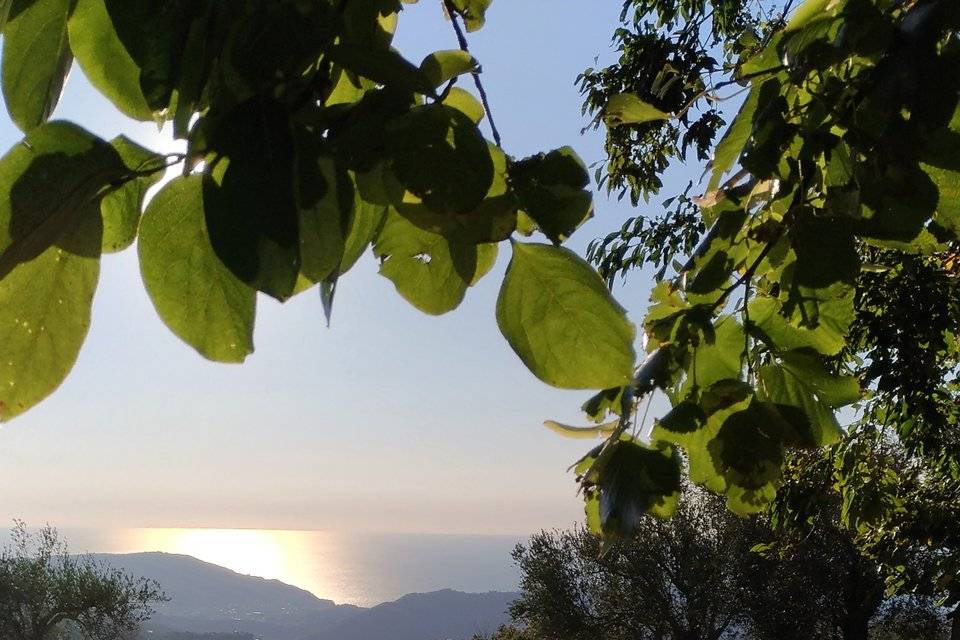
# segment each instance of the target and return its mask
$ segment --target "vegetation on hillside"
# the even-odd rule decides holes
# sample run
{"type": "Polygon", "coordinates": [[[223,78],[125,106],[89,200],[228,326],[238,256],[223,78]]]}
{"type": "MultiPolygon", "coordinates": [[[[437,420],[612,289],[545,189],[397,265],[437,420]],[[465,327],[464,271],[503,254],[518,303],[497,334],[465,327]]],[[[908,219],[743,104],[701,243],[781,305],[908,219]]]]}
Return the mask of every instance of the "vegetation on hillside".
{"type": "Polygon", "coordinates": [[[12,532],[12,542],[0,552],[0,638],[15,640],[123,640],[132,636],[153,612],[152,605],[165,601],[165,596],[156,583],[147,579],[137,578],[102,565],[89,558],[71,555],[55,530],[48,526],[31,536],[23,523],[18,522],[12,532]]]}

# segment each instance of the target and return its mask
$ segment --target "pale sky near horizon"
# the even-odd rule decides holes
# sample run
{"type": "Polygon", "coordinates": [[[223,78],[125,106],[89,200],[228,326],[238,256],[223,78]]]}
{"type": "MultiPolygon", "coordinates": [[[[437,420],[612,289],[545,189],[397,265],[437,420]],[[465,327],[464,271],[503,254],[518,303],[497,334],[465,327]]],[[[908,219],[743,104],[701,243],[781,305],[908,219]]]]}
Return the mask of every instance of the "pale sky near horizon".
{"type": "MultiPolygon", "coordinates": [[[[587,440],[566,441],[541,427],[544,418],[579,421],[578,407],[589,394],[553,390],[532,377],[497,332],[493,307],[509,250],[503,246],[496,270],[471,292],[460,309],[440,318],[427,317],[409,306],[377,272],[370,254],[341,281],[330,330],[325,328],[319,299],[312,291],[282,306],[261,298],[257,322],[255,354],[239,367],[207,362],[165,329],[142,288],[134,248],[104,259],[91,330],[77,364],[63,386],[43,403],[0,429],[0,522],[20,517],[34,526],[46,522],[63,527],[201,527],[521,534],[580,521],[583,507],[567,467],[593,445],[587,440]]],[[[579,134],[585,123],[574,78],[599,55],[602,63],[613,60],[610,40],[619,12],[619,2],[497,0],[489,12],[486,30],[470,36],[508,153],[520,156],[571,144],[589,164],[602,159],[602,133],[579,134]]],[[[154,126],[129,122],[89,87],[75,67],[56,117],[73,120],[108,139],[122,132],[158,150],[172,148],[154,126]]],[[[409,5],[400,21],[397,47],[414,62],[433,49],[455,48],[456,42],[435,1],[409,5]]],[[[618,227],[633,209],[601,195],[596,198],[597,217],[577,233],[570,246],[581,252],[591,238],[618,227]]],[[[648,277],[636,273],[630,285],[616,293],[636,323],[646,307],[648,277]]],[[[0,148],[6,150],[21,137],[4,113],[0,114],[0,148]]]]}

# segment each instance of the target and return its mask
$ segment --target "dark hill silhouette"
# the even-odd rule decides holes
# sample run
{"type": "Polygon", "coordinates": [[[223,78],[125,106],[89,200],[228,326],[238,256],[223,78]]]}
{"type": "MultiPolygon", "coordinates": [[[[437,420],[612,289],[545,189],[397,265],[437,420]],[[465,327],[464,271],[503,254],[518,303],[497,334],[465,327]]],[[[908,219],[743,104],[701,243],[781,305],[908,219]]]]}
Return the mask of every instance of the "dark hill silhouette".
{"type": "MultiPolygon", "coordinates": [[[[248,634],[262,640],[466,640],[477,632],[490,632],[507,621],[506,607],[518,594],[501,592],[467,593],[450,590],[413,594],[370,608],[340,605],[279,581],[243,575],[189,556],[160,553],[139,553],[123,555],[95,555],[98,560],[138,576],[151,577],[159,582],[172,600],[160,606],[141,636],[144,640],[174,638],[188,640],[209,640],[202,634],[248,634]]],[[[241,635],[233,638],[247,640],[241,635]]]]}

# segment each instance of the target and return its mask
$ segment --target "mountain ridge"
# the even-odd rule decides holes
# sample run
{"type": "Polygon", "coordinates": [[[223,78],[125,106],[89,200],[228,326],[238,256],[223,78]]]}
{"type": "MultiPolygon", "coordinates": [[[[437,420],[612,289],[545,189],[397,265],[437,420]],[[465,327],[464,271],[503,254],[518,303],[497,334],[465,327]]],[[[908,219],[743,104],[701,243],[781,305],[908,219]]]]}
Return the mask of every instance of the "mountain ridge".
{"type": "Polygon", "coordinates": [[[246,634],[260,640],[464,640],[479,632],[489,633],[508,620],[507,607],[518,594],[511,592],[489,591],[484,593],[470,593],[449,589],[407,594],[395,600],[368,607],[339,604],[278,580],[246,575],[187,555],[158,552],[128,554],[90,554],[98,561],[131,574],[157,580],[171,598],[170,602],[159,605],[153,618],[145,625],[140,637],[145,640],[183,637],[185,633],[202,640],[204,634],[246,634]]]}

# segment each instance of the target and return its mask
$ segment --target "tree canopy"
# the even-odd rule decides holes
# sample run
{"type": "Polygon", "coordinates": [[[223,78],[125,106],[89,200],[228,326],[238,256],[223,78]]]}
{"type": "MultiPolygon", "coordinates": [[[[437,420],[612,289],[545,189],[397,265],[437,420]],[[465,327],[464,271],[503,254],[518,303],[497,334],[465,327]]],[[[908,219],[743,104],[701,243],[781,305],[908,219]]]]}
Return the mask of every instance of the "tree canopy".
{"type": "Polygon", "coordinates": [[[130,637],[153,612],[152,605],[166,600],[159,586],[151,580],[135,577],[99,564],[93,559],[71,555],[55,530],[47,526],[34,536],[29,533],[23,523],[17,523],[13,531],[12,543],[0,552],[0,635],[5,638],[20,640],[56,640],[64,638],[76,638],[82,640],[116,640],[130,637]]]}
{"type": "MultiPolygon", "coordinates": [[[[445,0],[454,47],[413,63],[390,45],[404,4],[398,0],[9,0],[3,3],[3,86],[6,109],[26,136],[0,162],[0,419],[18,416],[52,392],[68,373],[86,336],[101,254],[137,244],[144,284],[161,318],[183,340],[212,361],[240,362],[251,352],[258,293],[282,300],[312,290],[329,316],[339,279],[370,246],[400,295],[427,314],[455,309],[509,241],[511,258],[496,306],[498,328],[526,366],[548,385],[598,392],[583,407],[596,426],[551,426],[571,435],[604,433],[607,440],[578,463],[590,525],[609,535],[631,532],[646,511],[667,516],[676,510],[682,472],[678,448],[687,453],[691,479],[727,496],[728,507],[742,515],[765,509],[776,496],[788,449],[829,445],[842,435],[835,411],[862,399],[892,375],[879,359],[869,375],[857,369],[878,338],[900,353],[860,312],[865,274],[896,272],[900,260],[946,265],[960,226],[960,41],[960,5],[950,0],[807,0],[801,4],[671,0],[626,1],[618,66],[583,74],[586,110],[609,130],[611,162],[600,178],[640,200],[658,191],[665,166],[690,148],[710,163],[708,183],[701,196],[677,195],[663,226],[634,221],[594,249],[603,274],[561,245],[592,212],[588,169],[568,146],[518,160],[501,147],[467,34],[483,27],[491,0],[445,0]],[[160,155],[122,138],[104,141],[74,123],[49,120],[74,62],[120,112],[132,118],[157,121],[186,143],[186,154],[160,155]],[[621,270],[649,258],[662,269],[643,328],[645,359],[635,353],[636,330],[604,285],[621,270]],[[636,436],[638,403],[659,388],[673,404],[646,441],[636,436]],[[744,102],[719,141],[723,104],[738,93],[744,102]],[[145,192],[174,164],[181,170],[142,210],[145,192]],[[462,88],[472,76],[475,94],[462,88]]],[[[936,317],[921,366],[933,378],[957,354],[950,309],[936,317]]],[[[936,442],[937,428],[922,429],[924,447],[936,442]]]]}

